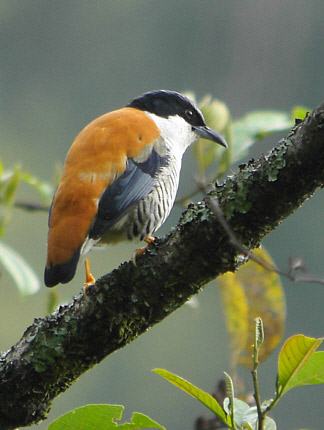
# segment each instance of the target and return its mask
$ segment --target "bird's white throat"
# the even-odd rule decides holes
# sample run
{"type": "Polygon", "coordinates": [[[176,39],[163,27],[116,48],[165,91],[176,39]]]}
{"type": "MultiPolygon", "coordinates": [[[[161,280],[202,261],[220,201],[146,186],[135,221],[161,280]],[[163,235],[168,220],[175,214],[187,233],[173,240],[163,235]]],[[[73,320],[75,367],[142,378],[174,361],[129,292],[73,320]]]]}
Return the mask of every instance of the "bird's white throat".
{"type": "Polygon", "coordinates": [[[185,151],[190,145],[196,141],[198,137],[196,133],[192,130],[192,126],[181,117],[177,115],[173,116],[169,116],[168,118],[161,117],[152,113],[145,112],[157,125],[161,133],[161,137],[163,138],[168,149],[175,157],[181,159],[185,151]]]}

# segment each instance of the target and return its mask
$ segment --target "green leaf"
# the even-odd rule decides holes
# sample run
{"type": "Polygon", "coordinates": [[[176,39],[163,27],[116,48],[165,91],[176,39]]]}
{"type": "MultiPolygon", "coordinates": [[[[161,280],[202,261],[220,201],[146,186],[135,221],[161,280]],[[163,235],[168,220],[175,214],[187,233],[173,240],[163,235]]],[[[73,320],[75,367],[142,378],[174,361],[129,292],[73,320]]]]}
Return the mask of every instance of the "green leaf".
{"type": "MultiPolygon", "coordinates": [[[[206,171],[212,164],[216,164],[217,171],[214,176],[217,176],[227,170],[230,164],[230,156],[231,152],[230,148],[227,150],[222,149],[220,146],[208,140],[200,138],[192,147],[198,167],[200,176],[201,179],[205,179],[205,175],[206,171]]],[[[230,140],[229,131],[231,123],[231,117],[228,107],[221,101],[214,99],[210,96],[206,96],[198,105],[201,110],[208,126],[218,131],[222,135],[224,136],[230,147],[230,140]]]]}
{"type": "Polygon", "coordinates": [[[285,131],[294,125],[293,119],[291,118],[291,114],[283,111],[269,110],[259,110],[257,111],[252,111],[242,118],[234,121],[232,126],[233,138],[233,161],[237,161],[244,157],[247,153],[249,148],[253,145],[255,141],[273,133],[285,131]]]}
{"type": "Polygon", "coordinates": [[[13,170],[8,171],[4,173],[3,178],[3,179],[6,183],[6,185],[2,199],[3,204],[8,205],[12,205],[14,200],[15,194],[21,178],[21,170],[20,166],[16,166],[13,170]]]}
{"type": "Polygon", "coordinates": [[[307,115],[312,109],[307,108],[304,106],[303,106],[298,105],[293,107],[291,114],[292,119],[304,119],[307,115]]]}
{"type": "Polygon", "coordinates": [[[252,407],[248,409],[247,409],[243,415],[242,420],[241,422],[243,426],[247,425],[251,427],[252,429],[256,429],[257,428],[258,416],[257,409],[256,407],[252,407]]]}
{"type": "Polygon", "coordinates": [[[1,193],[0,198],[1,209],[0,216],[0,237],[4,235],[5,226],[10,218],[11,209],[13,205],[16,192],[18,186],[21,178],[21,170],[20,166],[16,166],[14,169],[8,170],[4,172],[1,177],[0,188],[1,193]]]}
{"type": "MultiPolygon", "coordinates": [[[[258,417],[257,408],[255,407],[250,407],[244,414],[242,420],[242,425],[244,426],[248,426],[254,430],[258,430],[258,417]]],[[[275,430],[277,429],[275,421],[271,418],[267,416],[264,419],[263,426],[263,430],[275,430]]]]}
{"type": "Polygon", "coordinates": [[[165,430],[165,427],[162,426],[145,415],[140,413],[134,412],[132,416],[131,423],[126,423],[118,426],[117,429],[120,430],[132,430],[141,429],[154,428],[165,430]]]}
{"type": "Polygon", "coordinates": [[[231,401],[235,400],[234,399],[234,387],[232,379],[228,373],[224,372],[226,385],[226,390],[228,394],[231,401]]]}
{"type": "Polygon", "coordinates": [[[127,423],[118,425],[115,420],[121,420],[124,409],[124,406],[120,405],[88,405],[69,412],[57,419],[48,427],[48,430],[131,430],[152,428],[165,430],[165,428],[149,418],[149,417],[139,413],[134,413],[132,417],[131,423],[127,423]]]}
{"type": "Polygon", "coordinates": [[[236,421],[235,411],[234,398],[234,387],[232,379],[228,373],[224,372],[225,378],[226,388],[226,392],[227,392],[229,397],[224,400],[224,410],[230,415],[231,419],[231,424],[233,428],[236,421]],[[226,411],[225,406],[226,404],[227,409],[226,411]]]}
{"type": "Polygon", "coordinates": [[[53,187],[51,184],[45,181],[42,181],[34,176],[27,172],[23,172],[21,176],[22,180],[29,185],[31,185],[39,194],[42,200],[46,203],[51,201],[54,192],[53,187]]]}
{"type": "Polygon", "coordinates": [[[302,385],[323,383],[324,371],[324,353],[320,352],[315,355],[315,352],[323,340],[304,336],[300,334],[292,337],[287,340],[281,349],[278,360],[278,394],[281,396],[293,387],[302,385]]]}
{"type": "Polygon", "coordinates": [[[53,313],[58,306],[59,304],[59,294],[57,289],[50,289],[48,293],[47,303],[46,305],[47,313],[53,313]]]}
{"type": "Polygon", "coordinates": [[[225,425],[229,426],[231,425],[230,420],[226,415],[223,409],[216,399],[209,394],[200,389],[184,379],[174,374],[163,369],[154,369],[153,371],[161,376],[167,380],[174,385],[181,389],[185,392],[199,401],[212,411],[225,425]]]}
{"type": "MultiPolygon", "coordinates": [[[[250,408],[250,406],[245,402],[239,399],[235,398],[234,399],[234,408],[235,422],[238,427],[241,427],[243,424],[243,419],[244,415],[250,408]]],[[[230,400],[228,397],[224,399],[224,404],[223,404],[225,412],[229,415],[231,414],[230,400]]]]}
{"type": "Polygon", "coordinates": [[[116,428],[117,424],[112,421],[115,419],[120,420],[122,416],[124,408],[123,406],[115,405],[111,405],[107,408],[108,405],[88,405],[69,412],[60,417],[50,424],[47,430],[89,430],[97,428],[98,429],[105,429],[116,428]]]}
{"type": "Polygon", "coordinates": [[[320,384],[324,384],[324,351],[317,351],[311,356],[309,360],[301,369],[296,375],[294,379],[294,386],[313,385],[320,384]]]}
{"type": "Polygon", "coordinates": [[[25,260],[15,251],[10,247],[2,242],[0,242],[0,262],[6,271],[10,274],[22,296],[28,296],[33,294],[37,292],[41,285],[39,280],[37,276],[33,270],[25,260]]]}
{"type": "Polygon", "coordinates": [[[271,418],[267,416],[266,415],[264,422],[263,430],[276,430],[277,428],[275,421],[271,418]]]}

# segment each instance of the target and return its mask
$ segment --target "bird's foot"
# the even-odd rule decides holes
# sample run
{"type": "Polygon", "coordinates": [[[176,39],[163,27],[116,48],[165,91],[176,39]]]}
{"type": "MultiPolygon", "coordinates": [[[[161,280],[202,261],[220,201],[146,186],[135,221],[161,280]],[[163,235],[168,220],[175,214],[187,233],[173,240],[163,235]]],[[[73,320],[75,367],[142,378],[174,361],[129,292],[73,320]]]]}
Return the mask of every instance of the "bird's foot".
{"type": "Polygon", "coordinates": [[[149,248],[150,244],[154,242],[155,238],[152,236],[148,236],[143,239],[147,244],[146,246],[135,250],[132,256],[132,260],[133,264],[135,267],[137,266],[136,261],[137,258],[142,256],[146,251],[149,248]]]}
{"type": "Polygon", "coordinates": [[[90,265],[89,258],[86,258],[85,262],[86,280],[83,286],[83,291],[85,296],[86,296],[88,289],[95,284],[96,280],[91,273],[90,269],[90,265]]]}

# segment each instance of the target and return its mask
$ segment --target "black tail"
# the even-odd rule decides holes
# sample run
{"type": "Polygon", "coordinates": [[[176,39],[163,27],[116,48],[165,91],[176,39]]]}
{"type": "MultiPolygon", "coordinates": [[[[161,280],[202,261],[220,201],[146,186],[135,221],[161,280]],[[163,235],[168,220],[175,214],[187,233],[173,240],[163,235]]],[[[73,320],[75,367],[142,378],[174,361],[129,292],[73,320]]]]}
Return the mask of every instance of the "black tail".
{"type": "Polygon", "coordinates": [[[77,266],[80,256],[80,247],[74,254],[71,260],[65,263],[61,264],[52,265],[45,268],[44,277],[44,282],[47,287],[53,287],[59,283],[66,283],[70,282],[73,278],[75,274],[77,266]]]}

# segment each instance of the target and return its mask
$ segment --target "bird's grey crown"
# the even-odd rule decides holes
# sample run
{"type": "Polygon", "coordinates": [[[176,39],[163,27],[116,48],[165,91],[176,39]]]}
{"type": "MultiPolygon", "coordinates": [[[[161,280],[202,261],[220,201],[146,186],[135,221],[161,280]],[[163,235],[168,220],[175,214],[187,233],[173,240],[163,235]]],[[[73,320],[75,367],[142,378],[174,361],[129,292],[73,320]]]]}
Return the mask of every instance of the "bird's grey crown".
{"type": "Polygon", "coordinates": [[[146,93],[130,102],[126,107],[131,107],[155,114],[161,117],[166,118],[177,115],[181,117],[192,126],[205,126],[206,124],[203,115],[195,103],[181,94],[176,92],[163,90],[160,90],[146,93]]]}

